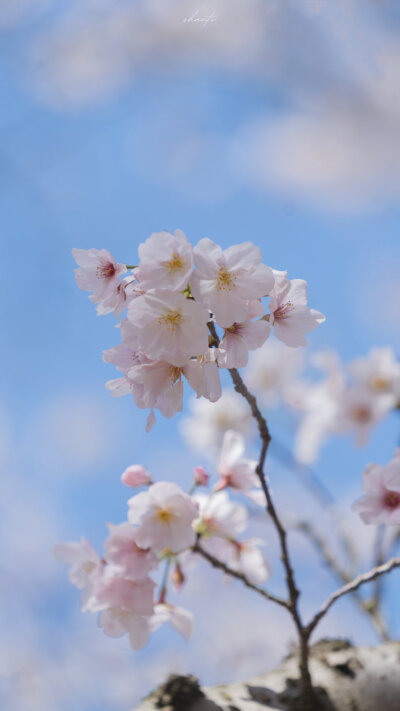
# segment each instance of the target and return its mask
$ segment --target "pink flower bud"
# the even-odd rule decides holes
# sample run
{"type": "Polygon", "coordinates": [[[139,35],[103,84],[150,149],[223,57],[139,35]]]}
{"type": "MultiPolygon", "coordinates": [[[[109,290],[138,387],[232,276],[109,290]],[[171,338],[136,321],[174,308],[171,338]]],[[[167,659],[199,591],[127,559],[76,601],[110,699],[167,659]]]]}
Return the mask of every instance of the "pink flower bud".
{"type": "Polygon", "coordinates": [[[130,487],[136,487],[150,484],[152,481],[150,473],[141,465],[131,465],[124,471],[121,477],[122,483],[130,487]]]}
{"type": "Polygon", "coordinates": [[[194,468],[194,480],[196,485],[199,486],[205,486],[205,488],[208,484],[209,476],[204,469],[200,466],[194,468]]]}

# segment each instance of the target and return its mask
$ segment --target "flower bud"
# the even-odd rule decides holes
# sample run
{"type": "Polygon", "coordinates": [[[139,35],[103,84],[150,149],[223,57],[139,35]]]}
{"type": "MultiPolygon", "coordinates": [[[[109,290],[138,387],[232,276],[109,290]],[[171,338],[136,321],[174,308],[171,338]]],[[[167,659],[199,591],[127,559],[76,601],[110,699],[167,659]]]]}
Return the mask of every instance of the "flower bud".
{"type": "Polygon", "coordinates": [[[206,472],[203,467],[199,466],[194,468],[194,480],[196,485],[199,486],[208,486],[209,475],[206,472]]]}
{"type": "Polygon", "coordinates": [[[136,487],[150,484],[152,481],[150,473],[141,465],[131,465],[124,471],[121,477],[122,483],[130,487],[136,487]]]}

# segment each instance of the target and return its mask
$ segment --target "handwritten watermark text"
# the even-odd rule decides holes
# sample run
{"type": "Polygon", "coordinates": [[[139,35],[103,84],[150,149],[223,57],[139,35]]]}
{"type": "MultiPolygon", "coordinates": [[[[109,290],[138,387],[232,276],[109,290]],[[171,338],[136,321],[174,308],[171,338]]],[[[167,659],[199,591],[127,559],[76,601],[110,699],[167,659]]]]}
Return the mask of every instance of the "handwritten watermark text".
{"type": "Polygon", "coordinates": [[[192,15],[183,19],[183,23],[196,23],[204,27],[211,23],[215,22],[218,18],[218,17],[213,10],[211,14],[202,16],[200,15],[200,11],[197,9],[192,15]]]}

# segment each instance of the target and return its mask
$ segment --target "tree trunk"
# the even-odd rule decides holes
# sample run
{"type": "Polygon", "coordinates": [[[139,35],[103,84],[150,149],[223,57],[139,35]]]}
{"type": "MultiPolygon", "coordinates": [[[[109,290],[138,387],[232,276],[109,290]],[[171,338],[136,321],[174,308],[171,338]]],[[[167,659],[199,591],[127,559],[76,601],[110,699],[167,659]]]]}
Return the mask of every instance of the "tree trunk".
{"type": "MultiPolygon", "coordinates": [[[[354,647],[342,640],[322,640],[313,646],[310,666],[314,687],[318,699],[312,711],[400,711],[400,642],[394,642],[375,647],[354,647]]],[[[161,709],[165,711],[278,711],[303,711],[306,706],[299,700],[298,661],[294,656],[289,656],[279,668],[247,681],[211,687],[200,687],[196,678],[191,676],[173,676],[146,699],[135,711],[155,711],[161,709]]]]}

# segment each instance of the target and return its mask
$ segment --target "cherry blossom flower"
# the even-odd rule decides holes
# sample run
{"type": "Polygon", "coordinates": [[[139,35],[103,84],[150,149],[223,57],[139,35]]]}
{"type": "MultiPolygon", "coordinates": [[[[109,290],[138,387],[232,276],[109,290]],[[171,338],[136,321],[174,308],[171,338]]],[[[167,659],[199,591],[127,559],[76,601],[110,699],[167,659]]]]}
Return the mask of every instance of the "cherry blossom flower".
{"type": "Polygon", "coordinates": [[[304,356],[301,350],[288,347],[282,342],[278,340],[269,340],[260,348],[251,354],[248,368],[245,374],[245,381],[251,391],[255,391],[258,397],[267,407],[276,407],[281,401],[286,399],[287,393],[299,374],[304,362],[304,356]]]}
{"type": "Polygon", "coordinates": [[[92,593],[93,588],[99,578],[103,572],[103,562],[97,553],[86,539],[82,538],[80,543],[76,542],[59,543],[55,545],[53,550],[55,558],[62,563],[66,563],[72,566],[69,575],[69,579],[72,584],[79,589],[84,591],[82,601],[84,606],[92,593]]]}
{"type": "Polygon", "coordinates": [[[151,616],[146,616],[138,615],[120,607],[111,607],[102,611],[99,616],[99,625],[109,637],[119,637],[126,633],[128,634],[130,645],[134,650],[142,649],[148,641],[151,632],[150,625],[151,616]]]}
{"type": "Polygon", "coordinates": [[[211,459],[218,455],[225,432],[230,429],[238,430],[243,436],[249,436],[252,431],[252,422],[251,413],[247,404],[241,397],[232,390],[224,390],[222,396],[217,402],[212,404],[205,399],[193,399],[190,405],[193,415],[181,421],[180,428],[186,441],[194,450],[211,459]]]}
{"type": "Polygon", "coordinates": [[[114,292],[120,281],[120,275],[127,271],[126,265],[121,263],[117,263],[112,255],[105,249],[100,250],[94,249],[85,250],[81,249],[72,249],[72,255],[79,266],[75,271],[77,284],[80,289],[94,292],[89,298],[95,303],[104,303],[114,292]]]}
{"type": "Polygon", "coordinates": [[[206,309],[199,304],[179,293],[167,291],[153,291],[137,298],[128,310],[128,318],[131,324],[136,327],[140,350],[151,360],[167,360],[175,365],[182,365],[188,356],[196,356],[204,353],[208,345],[208,332],[206,324],[209,319],[209,315],[206,309]]]}
{"type": "Polygon", "coordinates": [[[130,465],[123,473],[121,476],[122,483],[129,487],[136,487],[151,484],[152,480],[151,474],[141,465],[130,465]]]}
{"type": "Polygon", "coordinates": [[[124,310],[128,307],[129,303],[143,293],[141,290],[136,287],[134,277],[126,277],[120,282],[115,282],[113,290],[107,297],[97,305],[96,309],[97,315],[104,315],[112,313],[114,317],[121,315],[124,310]]]}
{"type": "Polygon", "coordinates": [[[252,308],[248,315],[248,319],[240,323],[234,323],[224,330],[224,334],[219,347],[227,352],[224,362],[224,367],[229,368],[241,368],[246,366],[248,362],[248,352],[260,348],[265,342],[269,336],[270,332],[270,325],[264,320],[251,320],[256,316],[262,316],[264,312],[261,302],[254,302],[256,308],[252,308]]]}
{"type": "Polygon", "coordinates": [[[241,491],[245,491],[252,488],[261,486],[256,471],[257,461],[243,458],[245,447],[244,439],[241,434],[232,430],[228,430],[225,434],[218,466],[218,471],[220,478],[216,485],[215,490],[219,490],[228,487],[241,491]]]}
{"type": "Polygon", "coordinates": [[[193,614],[186,610],[180,607],[166,603],[161,603],[154,606],[154,613],[150,620],[150,625],[151,631],[154,631],[163,624],[167,622],[188,641],[191,638],[193,629],[193,614]]]}
{"type": "Polygon", "coordinates": [[[313,463],[318,455],[321,446],[329,434],[335,433],[340,419],[338,415],[346,388],[345,375],[343,367],[337,354],[333,351],[324,351],[313,354],[312,363],[324,372],[325,377],[317,383],[312,383],[305,381],[300,381],[287,388],[286,395],[287,401],[294,407],[302,410],[304,414],[296,433],[294,452],[296,458],[299,462],[307,465],[313,463]]]}
{"type": "MultiPolygon", "coordinates": [[[[210,363],[215,369],[217,380],[210,378],[210,371],[197,360],[186,359],[180,366],[174,365],[164,360],[139,364],[132,367],[128,372],[127,383],[115,384],[121,393],[132,392],[136,405],[141,408],[157,408],[168,418],[181,411],[183,402],[183,375],[196,392],[198,397],[203,396],[211,400],[218,398],[221,393],[218,374],[215,363],[210,363]]],[[[110,382],[114,385],[114,381],[110,382]]]]}
{"type": "Polygon", "coordinates": [[[130,523],[138,526],[136,536],[136,544],[143,548],[151,548],[157,551],[167,549],[173,553],[177,553],[193,545],[196,537],[192,524],[198,513],[195,502],[175,484],[168,482],[158,482],[150,487],[147,492],[139,493],[128,501],[129,508],[128,519],[130,523]]]}
{"type": "MultiPolygon", "coordinates": [[[[210,495],[198,494],[194,496],[199,506],[199,516],[193,525],[197,533],[201,538],[200,544],[202,548],[223,562],[229,563],[235,554],[234,546],[238,535],[246,528],[248,517],[247,509],[239,503],[231,501],[226,491],[217,491],[210,495]]],[[[196,554],[193,559],[196,560],[196,554]]]]}
{"type": "Polygon", "coordinates": [[[364,496],[359,499],[353,504],[352,509],[359,513],[364,523],[377,525],[381,524],[394,525],[400,524],[400,450],[397,449],[392,460],[385,466],[372,464],[367,467],[363,475],[363,484],[364,496]]]}
{"type": "Polygon", "coordinates": [[[139,547],[136,542],[137,530],[132,524],[125,522],[118,525],[107,524],[110,531],[110,536],[105,542],[106,560],[110,563],[119,568],[122,575],[129,580],[139,580],[145,578],[149,575],[150,571],[158,567],[158,560],[152,549],[144,549],[139,547]]]}
{"type": "Polygon", "coordinates": [[[128,394],[133,394],[133,385],[131,381],[125,376],[121,378],[112,379],[106,382],[106,388],[109,390],[112,397],[121,397],[128,394]]]}
{"type": "Polygon", "coordinates": [[[307,345],[305,334],[314,329],[325,320],[325,316],[318,311],[309,308],[307,304],[306,281],[299,279],[288,280],[286,271],[272,270],[276,281],[270,295],[269,307],[270,313],[268,317],[269,323],[273,325],[275,336],[289,346],[294,347],[307,345]]]}
{"type": "Polygon", "coordinates": [[[349,366],[349,370],[355,378],[357,383],[362,384],[370,389],[378,396],[391,394],[393,397],[393,406],[395,406],[400,398],[400,364],[396,359],[392,348],[373,348],[366,357],[354,360],[349,366]]]}
{"type": "Polygon", "coordinates": [[[246,541],[235,541],[232,545],[232,554],[228,561],[231,568],[240,572],[252,583],[257,585],[266,581],[269,576],[269,568],[259,548],[264,542],[260,539],[250,539],[246,541]]]}
{"type": "Polygon", "coordinates": [[[355,384],[345,389],[339,404],[333,430],[339,433],[354,432],[356,439],[356,443],[359,447],[365,444],[373,428],[394,406],[393,396],[389,393],[377,396],[371,389],[367,388],[361,384],[355,384]]]}
{"type": "Polygon", "coordinates": [[[269,294],[274,284],[274,277],[271,269],[261,263],[261,252],[251,241],[230,247],[224,251],[210,239],[204,237],[194,249],[194,259],[196,268],[190,279],[191,290],[195,299],[207,306],[214,315],[218,325],[227,328],[235,323],[241,323],[247,319],[251,309],[251,300],[258,299],[269,294]]]}
{"type": "Polygon", "coordinates": [[[214,403],[221,397],[222,393],[220,378],[218,369],[225,360],[226,352],[219,348],[207,348],[205,352],[197,357],[197,362],[201,367],[198,371],[197,379],[198,383],[196,387],[192,384],[197,393],[198,397],[203,396],[209,401],[214,403]]]}
{"type": "Polygon", "coordinates": [[[133,271],[140,287],[146,290],[153,289],[169,289],[174,291],[186,288],[192,270],[193,262],[192,247],[181,230],[176,230],[173,235],[165,231],[158,233],[154,233],[143,243],[139,245],[138,251],[140,259],[140,266],[133,271]]]}
{"type": "Polygon", "coordinates": [[[231,501],[226,491],[220,491],[209,496],[202,494],[196,494],[194,497],[199,506],[198,518],[196,520],[194,526],[197,533],[199,533],[206,542],[212,537],[219,537],[223,539],[235,539],[237,535],[243,531],[247,524],[248,517],[246,508],[239,503],[231,501]]]}
{"type": "Polygon", "coordinates": [[[153,592],[156,584],[148,577],[137,580],[131,580],[124,577],[120,574],[120,570],[118,566],[107,565],[104,569],[102,576],[96,580],[90,595],[82,609],[89,612],[97,612],[111,608],[121,608],[137,615],[141,615],[150,616],[153,611],[153,592]]]}
{"type": "Polygon", "coordinates": [[[133,365],[143,362],[143,357],[138,355],[137,351],[123,344],[119,344],[103,352],[103,361],[107,363],[113,363],[118,370],[126,374],[133,365]]]}

